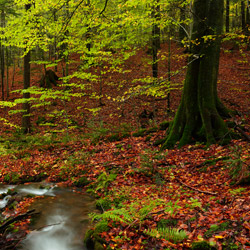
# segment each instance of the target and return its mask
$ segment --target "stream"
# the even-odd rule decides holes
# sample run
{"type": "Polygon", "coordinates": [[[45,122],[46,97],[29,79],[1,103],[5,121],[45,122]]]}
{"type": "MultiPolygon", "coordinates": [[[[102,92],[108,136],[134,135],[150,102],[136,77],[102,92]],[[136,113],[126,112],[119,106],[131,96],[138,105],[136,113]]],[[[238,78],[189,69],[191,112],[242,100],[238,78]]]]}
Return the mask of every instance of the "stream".
{"type": "MultiPolygon", "coordinates": [[[[35,209],[36,212],[40,212],[40,214],[31,227],[31,231],[23,241],[19,249],[22,250],[86,250],[83,243],[84,236],[89,226],[89,220],[88,213],[95,211],[95,201],[87,195],[79,193],[72,189],[59,187],[55,185],[48,186],[47,184],[42,184],[45,188],[41,188],[41,183],[36,183],[34,184],[15,186],[16,191],[21,195],[27,195],[29,194],[37,196],[43,196],[40,198],[35,200],[29,209],[35,209]]],[[[7,192],[9,188],[14,188],[7,186],[0,186],[0,193],[7,192]]]]}

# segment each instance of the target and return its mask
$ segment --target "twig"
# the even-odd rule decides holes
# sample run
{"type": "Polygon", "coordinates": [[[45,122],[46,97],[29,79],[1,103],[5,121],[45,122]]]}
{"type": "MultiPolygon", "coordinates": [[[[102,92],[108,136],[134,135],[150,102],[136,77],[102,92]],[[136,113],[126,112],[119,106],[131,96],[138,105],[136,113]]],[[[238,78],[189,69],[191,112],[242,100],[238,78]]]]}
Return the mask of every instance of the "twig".
{"type": "Polygon", "coordinates": [[[34,231],[40,231],[45,228],[51,227],[52,226],[56,226],[61,224],[66,221],[62,221],[60,222],[51,224],[43,226],[37,229],[33,230],[34,231]]]}
{"type": "Polygon", "coordinates": [[[102,15],[105,10],[107,6],[108,0],[106,0],[105,3],[105,5],[102,11],[101,11],[99,15],[102,15]]]}
{"type": "Polygon", "coordinates": [[[184,183],[180,180],[176,178],[176,180],[182,184],[183,185],[189,188],[198,192],[212,195],[217,195],[217,193],[206,191],[200,190],[188,185],[184,183]]]}

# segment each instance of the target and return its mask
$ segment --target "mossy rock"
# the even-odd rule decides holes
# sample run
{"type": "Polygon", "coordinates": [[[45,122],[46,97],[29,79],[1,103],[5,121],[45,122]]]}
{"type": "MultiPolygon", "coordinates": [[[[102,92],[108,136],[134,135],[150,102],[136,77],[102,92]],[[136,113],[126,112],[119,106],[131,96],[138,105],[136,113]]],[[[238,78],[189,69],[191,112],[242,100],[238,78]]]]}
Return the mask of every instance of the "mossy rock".
{"type": "Polygon", "coordinates": [[[109,230],[108,221],[103,220],[99,222],[98,222],[95,227],[95,233],[96,233],[98,234],[109,230]]]}
{"type": "Polygon", "coordinates": [[[157,132],[158,131],[158,127],[153,127],[149,128],[146,132],[146,135],[157,132]]]}
{"type": "Polygon", "coordinates": [[[190,249],[195,250],[216,250],[216,248],[210,245],[208,242],[204,241],[200,241],[198,242],[193,242],[192,244],[192,248],[190,249]]]}
{"type": "Polygon", "coordinates": [[[95,240],[94,249],[95,250],[104,250],[104,248],[102,244],[100,242],[96,241],[95,240]]]}
{"type": "Polygon", "coordinates": [[[77,187],[83,187],[89,184],[91,182],[87,179],[88,178],[84,176],[82,177],[81,177],[78,179],[74,181],[74,185],[77,187]]]}
{"type": "Polygon", "coordinates": [[[141,137],[145,135],[147,130],[148,129],[142,129],[138,130],[138,131],[133,133],[132,135],[135,137],[141,137]]]}
{"type": "Polygon", "coordinates": [[[93,236],[94,230],[91,229],[87,231],[84,238],[84,244],[86,245],[87,249],[93,249],[94,247],[94,240],[92,236],[93,236]]]}
{"type": "Polygon", "coordinates": [[[102,244],[106,244],[106,241],[102,238],[101,238],[99,234],[101,233],[109,230],[108,221],[102,220],[95,225],[95,230],[91,229],[87,231],[84,238],[84,242],[88,250],[89,249],[100,250],[104,249],[102,244]]]}
{"type": "Polygon", "coordinates": [[[106,141],[111,142],[120,141],[122,139],[120,135],[118,134],[114,134],[107,136],[106,141]]]}

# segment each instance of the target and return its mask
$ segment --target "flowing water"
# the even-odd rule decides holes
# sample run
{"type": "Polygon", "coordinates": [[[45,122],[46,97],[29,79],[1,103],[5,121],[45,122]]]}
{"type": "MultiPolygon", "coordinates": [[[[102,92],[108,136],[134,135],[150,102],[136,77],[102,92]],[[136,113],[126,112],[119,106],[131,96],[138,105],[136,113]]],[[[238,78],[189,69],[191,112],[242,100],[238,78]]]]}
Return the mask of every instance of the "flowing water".
{"type": "Polygon", "coordinates": [[[83,244],[84,235],[88,229],[89,221],[88,213],[93,212],[95,208],[93,199],[88,196],[73,191],[72,189],[60,188],[54,186],[47,189],[42,189],[32,185],[25,185],[16,187],[17,192],[22,194],[31,194],[44,197],[42,197],[36,200],[30,208],[35,210],[40,213],[31,229],[31,233],[28,234],[26,238],[22,243],[20,250],[81,250],[86,249],[83,244]]]}

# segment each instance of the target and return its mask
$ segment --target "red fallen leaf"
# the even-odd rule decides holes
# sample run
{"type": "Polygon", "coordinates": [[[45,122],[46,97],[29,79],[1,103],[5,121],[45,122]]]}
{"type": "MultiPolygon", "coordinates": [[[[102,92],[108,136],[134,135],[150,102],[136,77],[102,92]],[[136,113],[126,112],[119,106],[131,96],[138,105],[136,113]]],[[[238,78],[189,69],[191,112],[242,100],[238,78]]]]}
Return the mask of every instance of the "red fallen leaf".
{"type": "Polygon", "coordinates": [[[128,233],[128,236],[131,237],[135,236],[135,233],[131,231],[131,232],[128,233]]]}
{"type": "Polygon", "coordinates": [[[249,223],[245,221],[243,224],[243,225],[246,229],[250,230],[250,223],[249,223]]]}
{"type": "Polygon", "coordinates": [[[246,243],[250,243],[248,240],[249,239],[247,239],[243,237],[236,237],[234,238],[242,244],[245,245],[246,243]]]}
{"type": "Polygon", "coordinates": [[[188,229],[188,225],[183,223],[184,224],[182,224],[178,227],[181,229],[188,229]]]}

